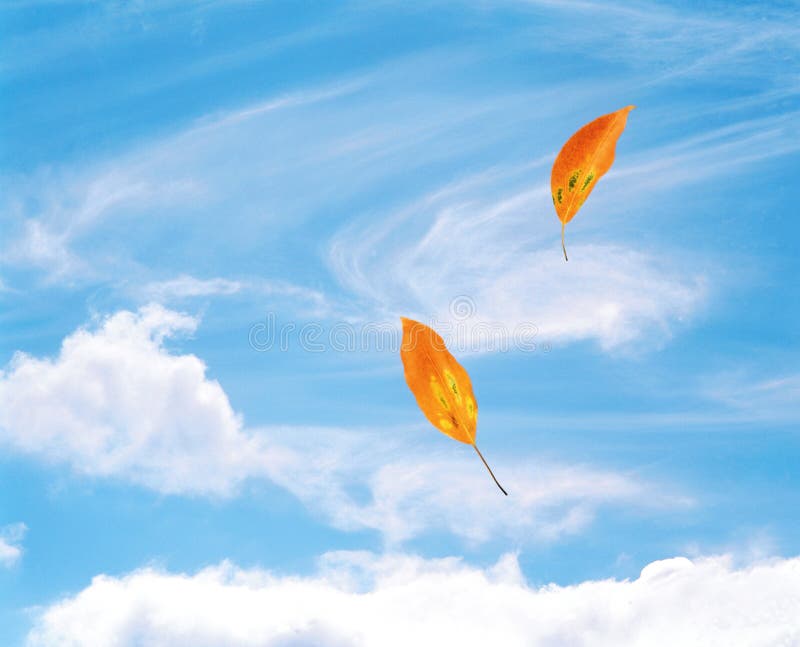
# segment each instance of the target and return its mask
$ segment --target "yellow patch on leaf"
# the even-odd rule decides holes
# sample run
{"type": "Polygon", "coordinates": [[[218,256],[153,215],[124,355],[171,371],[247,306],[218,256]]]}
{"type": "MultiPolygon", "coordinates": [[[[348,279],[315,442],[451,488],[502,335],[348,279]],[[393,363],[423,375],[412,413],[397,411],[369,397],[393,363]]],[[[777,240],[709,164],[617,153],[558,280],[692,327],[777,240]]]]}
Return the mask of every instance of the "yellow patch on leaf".
{"type": "Polygon", "coordinates": [[[459,441],[471,445],[475,443],[477,418],[477,409],[470,379],[466,371],[448,351],[441,336],[432,329],[419,322],[403,318],[403,341],[401,353],[407,383],[415,397],[418,405],[430,422],[442,432],[459,441]],[[465,404],[464,395],[472,403],[470,408],[465,404]]]}
{"type": "Polygon", "coordinates": [[[469,375],[448,350],[441,336],[428,326],[410,319],[402,318],[403,338],[400,352],[407,384],[414,395],[419,407],[433,426],[451,438],[473,446],[495,482],[503,493],[508,495],[497,480],[475,443],[478,410],[469,375]]]}

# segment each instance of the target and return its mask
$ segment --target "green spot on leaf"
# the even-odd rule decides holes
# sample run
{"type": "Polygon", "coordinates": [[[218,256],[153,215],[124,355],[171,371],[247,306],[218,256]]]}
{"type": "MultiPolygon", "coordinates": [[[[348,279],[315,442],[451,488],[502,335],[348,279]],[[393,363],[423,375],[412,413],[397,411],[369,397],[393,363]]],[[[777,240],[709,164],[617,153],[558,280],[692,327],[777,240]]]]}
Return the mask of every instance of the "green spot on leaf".
{"type": "Polygon", "coordinates": [[[562,202],[563,194],[563,190],[564,189],[560,188],[557,191],[557,200],[558,204],[561,204],[562,202]]]}
{"type": "Polygon", "coordinates": [[[585,190],[594,178],[594,174],[590,172],[585,179],[581,188],[581,190],[585,190]]]}
{"type": "Polygon", "coordinates": [[[570,176],[568,184],[569,191],[572,191],[574,188],[581,172],[580,170],[577,170],[570,176]]]}

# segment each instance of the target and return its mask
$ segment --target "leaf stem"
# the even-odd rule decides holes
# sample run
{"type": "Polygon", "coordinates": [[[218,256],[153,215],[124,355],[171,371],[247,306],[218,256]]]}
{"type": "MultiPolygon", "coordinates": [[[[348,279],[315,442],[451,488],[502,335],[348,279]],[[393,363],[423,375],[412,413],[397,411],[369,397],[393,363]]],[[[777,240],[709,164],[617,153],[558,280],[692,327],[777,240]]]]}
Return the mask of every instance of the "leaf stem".
{"type": "Polygon", "coordinates": [[[508,496],[507,491],[501,486],[482,454],[478,448],[476,444],[473,443],[473,446],[484,464],[492,477],[494,481],[499,488],[503,493],[504,495],[508,496]]]}
{"type": "Polygon", "coordinates": [[[568,261],[568,259],[564,241],[565,227],[566,223],[562,222],[561,236],[562,248],[564,254],[565,260],[566,261],[568,261]]]}

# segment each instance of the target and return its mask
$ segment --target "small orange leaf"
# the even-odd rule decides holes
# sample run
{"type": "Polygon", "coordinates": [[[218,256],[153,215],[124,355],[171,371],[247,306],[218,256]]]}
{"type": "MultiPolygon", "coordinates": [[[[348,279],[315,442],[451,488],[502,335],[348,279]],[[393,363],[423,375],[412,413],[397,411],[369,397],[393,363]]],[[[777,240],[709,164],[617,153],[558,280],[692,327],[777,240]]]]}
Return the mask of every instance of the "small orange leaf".
{"type": "Polygon", "coordinates": [[[459,441],[473,446],[503,494],[508,494],[498,482],[476,445],[478,407],[468,374],[447,349],[442,337],[431,328],[419,322],[406,318],[401,318],[403,330],[401,354],[407,384],[414,395],[419,407],[431,423],[443,433],[459,441]]]}
{"type": "Polygon", "coordinates": [[[578,211],[599,180],[610,168],[614,160],[616,144],[626,125],[628,114],[635,107],[631,105],[615,112],[604,115],[585,125],[570,137],[559,153],[553,165],[551,176],[551,189],[553,201],[558,217],[562,224],[562,247],[566,261],[568,260],[564,242],[564,231],[566,225],[578,211]]]}

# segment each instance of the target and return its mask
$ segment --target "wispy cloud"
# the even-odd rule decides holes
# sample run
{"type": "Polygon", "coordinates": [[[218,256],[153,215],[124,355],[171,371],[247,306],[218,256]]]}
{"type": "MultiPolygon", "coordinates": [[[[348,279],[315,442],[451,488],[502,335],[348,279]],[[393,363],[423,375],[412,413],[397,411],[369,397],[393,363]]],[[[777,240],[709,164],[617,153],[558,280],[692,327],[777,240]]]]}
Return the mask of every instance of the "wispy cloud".
{"type": "Polygon", "coordinates": [[[391,216],[378,226],[358,225],[341,232],[331,246],[332,267],[344,284],[374,301],[378,308],[392,312],[420,313],[424,317],[464,325],[490,325],[500,323],[508,332],[524,324],[534,324],[542,341],[596,340],[606,349],[617,348],[653,331],[663,338],[669,336],[674,325],[691,318],[705,300],[708,280],[701,271],[687,272],[673,255],[639,252],[613,243],[575,244],[569,266],[557,255],[556,226],[549,227],[553,235],[543,234],[544,217],[551,221],[549,188],[542,186],[509,195],[496,188],[482,186],[476,192],[461,184],[456,190],[440,190],[391,216]],[[454,294],[471,298],[475,311],[463,314],[448,311],[454,294]]]}
{"type": "Polygon", "coordinates": [[[586,529],[600,508],[616,505],[641,509],[680,509],[692,505],[693,499],[637,476],[585,465],[571,465],[533,456],[496,456],[513,495],[498,508],[498,495],[475,456],[452,446],[448,452],[439,451],[429,435],[404,429],[403,442],[381,430],[350,430],[300,427],[247,428],[232,407],[220,384],[206,377],[204,363],[195,355],[171,353],[164,345],[170,335],[192,333],[198,322],[193,318],[155,305],[133,312],[122,311],[66,338],[57,357],[41,359],[18,353],[0,377],[0,440],[11,449],[46,461],[69,465],[78,474],[122,480],[164,493],[221,497],[235,495],[245,480],[273,482],[286,489],[326,521],[345,530],[374,529],[392,544],[436,530],[445,531],[477,544],[502,534],[519,542],[548,541],[586,529]]]}
{"type": "Polygon", "coordinates": [[[585,465],[561,463],[535,455],[511,457],[503,451],[492,458],[511,494],[498,505],[498,493],[470,448],[458,446],[443,450],[411,430],[402,430],[403,442],[383,440],[386,431],[353,431],[314,429],[300,433],[294,428],[266,430],[273,445],[283,448],[281,460],[272,462],[269,476],[298,497],[306,505],[338,527],[351,530],[370,528],[381,532],[390,545],[435,531],[445,531],[476,545],[501,536],[523,545],[532,542],[548,543],[580,532],[589,527],[600,509],[622,507],[644,511],[687,509],[695,504],[693,499],[672,488],[666,489],[639,476],[585,465]]]}
{"type": "Polygon", "coordinates": [[[145,209],[156,204],[166,209],[197,194],[197,188],[191,181],[147,178],[128,169],[124,172],[117,168],[108,168],[103,170],[75,175],[69,171],[57,180],[45,173],[18,184],[16,193],[3,211],[10,234],[6,242],[4,263],[17,266],[39,268],[49,281],[98,280],[98,265],[110,266],[109,254],[101,254],[91,262],[88,254],[74,251],[75,242],[90,233],[111,214],[121,217],[130,216],[138,209],[145,209]]]}
{"type": "Polygon", "coordinates": [[[173,278],[148,282],[141,285],[135,281],[129,280],[126,284],[131,295],[147,303],[153,302],[163,304],[183,303],[196,299],[231,297],[237,296],[252,299],[267,297],[273,305],[280,304],[284,312],[290,312],[304,318],[314,318],[331,317],[342,308],[320,291],[286,281],[257,278],[236,280],[219,277],[204,279],[185,274],[173,278]]]}
{"type": "MultiPolygon", "coordinates": [[[[568,246],[575,250],[567,267],[554,253],[557,228],[548,185],[531,183],[529,177],[537,170],[545,173],[550,156],[522,164],[491,167],[482,172],[445,185],[381,217],[376,224],[374,213],[343,228],[330,244],[331,267],[342,283],[386,313],[411,312],[453,323],[448,306],[454,295],[466,295],[475,302],[475,324],[503,323],[508,331],[523,323],[536,324],[543,340],[566,341],[593,339],[609,350],[649,337],[663,341],[702,310],[715,288],[715,261],[672,248],[651,248],[627,241],[626,228],[620,229],[620,196],[624,196],[624,213],[656,204],[668,189],[706,185],[710,179],[741,172],[756,163],[800,151],[800,135],[795,112],[783,112],[752,119],[744,119],[664,144],[634,151],[615,166],[593,198],[592,205],[568,232],[568,246]],[[603,228],[614,228],[614,243],[603,228]]],[[[644,116],[646,130],[660,115],[644,116]]]]}
{"type": "MultiPolygon", "coordinates": [[[[199,204],[210,203],[215,210],[233,195],[250,193],[256,180],[263,181],[265,169],[253,156],[260,157],[261,149],[251,147],[247,157],[240,146],[252,137],[254,126],[274,113],[332,100],[357,90],[362,82],[357,78],[340,83],[282,95],[237,109],[209,115],[177,133],[159,141],[134,148],[118,157],[82,167],[40,172],[20,181],[7,180],[9,192],[1,214],[10,233],[5,246],[4,263],[40,268],[50,280],[97,279],[112,266],[131,271],[130,248],[136,245],[128,227],[141,226],[146,232],[162,228],[161,213],[171,213],[171,219],[195,220],[199,204]],[[124,242],[114,254],[112,241],[107,240],[101,253],[88,241],[99,228],[114,231],[121,220],[126,222],[124,242]],[[221,172],[218,159],[228,159],[238,146],[240,161],[230,173],[221,172]]],[[[251,208],[238,201],[239,217],[251,215],[251,208]]],[[[123,241],[115,235],[112,239],[118,243],[123,241]]],[[[256,209],[269,209],[260,203],[256,209]]]]}
{"type": "Polygon", "coordinates": [[[181,275],[176,278],[162,281],[154,281],[143,286],[141,290],[145,297],[160,302],[164,302],[169,300],[218,295],[230,295],[238,293],[242,288],[243,283],[222,278],[202,279],[187,275],[181,275]]]}
{"type": "Polygon", "coordinates": [[[145,3],[98,3],[91,0],[12,0],[0,6],[0,12],[8,17],[23,16],[29,12],[66,5],[78,5],[82,10],[66,14],[66,19],[42,26],[33,20],[31,27],[4,41],[5,58],[0,68],[1,77],[14,79],[25,76],[50,65],[56,65],[67,59],[78,57],[98,48],[121,49],[132,43],[145,43],[163,34],[184,35],[188,32],[201,34],[205,23],[223,14],[228,9],[245,4],[247,0],[205,0],[193,2],[182,0],[163,0],[145,3]]]}
{"type": "Polygon", "coordinates": [[[520,20],[515,46],[524,49],[563,51],[575,48],[613,64],[625,63],[634,71],[646,70],[651,74],[644,83],[654,85],[691,80],[753,80],[768,85],[779,79],[796,78],[791,66],[776,66],[764,75],[764,60],[776,63],[797,57],[800,28],[792,7],[775,3],[715,7],[711,5],[692,7],[691,11],[674,3],[654,2],[600,2],[589,0],[510,0],[490,6],[496,12],[511,12],[530,19],[534,11],[539,20],[520,20]],[[551,29],[552,23],[569,19],[571,29],[551,29]]]}
{"type": "Polygon", "coordinates": [[[793,421],[800,420],[800,374],[791,372],[756,376],[743,370],[719,373],[701,379],[700,391],[711,401],[722,405],[740,419],[749,420],[793,421]]]}
{"type": "MultiPolygon", "coordinates": [[[[482,105],[465,105],[455,112],[439,99],[430,116],[410,118],[406,99],[398,99],[391,107],[383,104],[383,90],[364,90],[375,83],[384,88],[416,62],[410,61],[383,69],[381,75],[366,73],[284,94],[235,109],[210,113],[174,134],[133,148],[118,156],[82,166],[43,171],[23,179],[6,180],[8,190],[2,213],[8,232],[3,263],[40,268],[49,280],[96,282],[109,275],[131,274],[151,247],[136,244],[158,238],[174,240],[170,258],[196,264],[199,247],[189,245],[198,239],[227,241],[227,248],[242,250],[250,261],[255,245],[280,251],[279,241],[290,226],[299,226],[333,204],[407,165],[405,155],[491,108],[495,100],[482,105]],[[387,136],[386,125],[393,125],[393,133],[387,136]],[[96,237],[102,237],[103,245],[93,244],[96,237]],[[321,119],[319,107],[327,106],[321,119]]],[[[309,250],[300,249],[301,258],[311,260],[309,250]]],[[[435,153],[442,156],[445,150],[440,144],[435,153]]]]}
{"type": "Polygon", "coordinates": [[[27,531],[27,526],[23,523],[11,524],[0,528],[0,567],[10,567],[16,564],[22,558],[23,550],[21,543],[27,531]]]}
{"type": "MultiPolygon", "coordinates": [[[[589,245],[567,270],[549,259],[552,237],[534,233],[553,220],[547,189],[541,181],[554,150],[532,163],[520,163],[519,133],[527,133],[529,150],[547,150],[558,143],[550,135],[567,121],[596,108],[598,95],[637,96],[650,103],[638,118],[641,137],[593,196],[594,222],[614,223],[622,194],[628,207],[645,205],[649,192],[699,183],[799,149],[795,110],[788,102],[800,85],[776,71],[765,84],[747,86],[721,103],[674,97],[666,104],[647,93],[650,86],[669,82],[643,73],[572,77],[521,87],[498,86],[487,96],[474,96],[457,83],[469,69],[490,64],[496,55],[479,45],[419,51],[381,66],[209,114],[173,133],[87,166],[40,173],[13,187],[4,210],[10,235],[3,262],[38,267],[53,280],[133,274],[148,262],[151,240],[170,240],[172,274],[195,273],[231,274],[221,263],[242,264],[233,274],[250,274],[264,247],[286,264],[297,264],[319,284],[329,284],[318,237],[328,235],[331,221],[343,229],[333,240],[333,274],[357,296],[381,297],[366,305],[393,316],[398,309],[440,316],[455,293],[473,296],[482,319],[533,323],[556,341],[595,340],[608,350],[649,338],[664,341],[702,308],[715,287],[708,264],[675,249],[649,246],[637,251],[623,233],[614,240],[596,234],[574,239],[589,245]],[[658,132],[692,132],[669,145],[658,132]],[[769,107],[758,119],[740,108],[769,107]],[[359,195],[381,195],[365,209],[359,195]],[[398,268],[390,273],[380,267],[383,256],[398,268]],[[420,167],[449,171],[422,176],[420,167]],[[314,247],[297,243],[308,236],[319,242],[314,247]],[[421,296],[420,285],[429,280],[433,287],[421,296]],[[413,71],[414,91],[403,82],[413,71]]],[[[593,39],[594,20],[602,20],[641,46],[591,49],[595,57],[617,56],[634,65],[633,51],[671,60],[690,42],[705,53],[732,37],[741,47],[725,49],[726,61],[703,60],[703,69],[712,71],[746,62],[770,33],[792,52],[791,28],[772,15],[757,24],[754,45],[747,39],[745,13],[731,17],[697,14],[686,20],[670,7],[578,2],[564,8],[555,3],[533,3],[548,20],[531,21],[525,2],[467,9],[471,11],[523,12],[529,18],[507,24],[515,51],[524,51],[533,41],[546,50],[551,39],[528,39],[531,28],[555,33],[558,48],[569,38],[593,39]],[[575,31],[552,28],[553,23],[575,13],[580,20],[575,31]],[[663,17],[676,31],[657,26],[663,17]]],[[[697,67],[679,72],[688,84],[699,79],[697,67]]]]}

